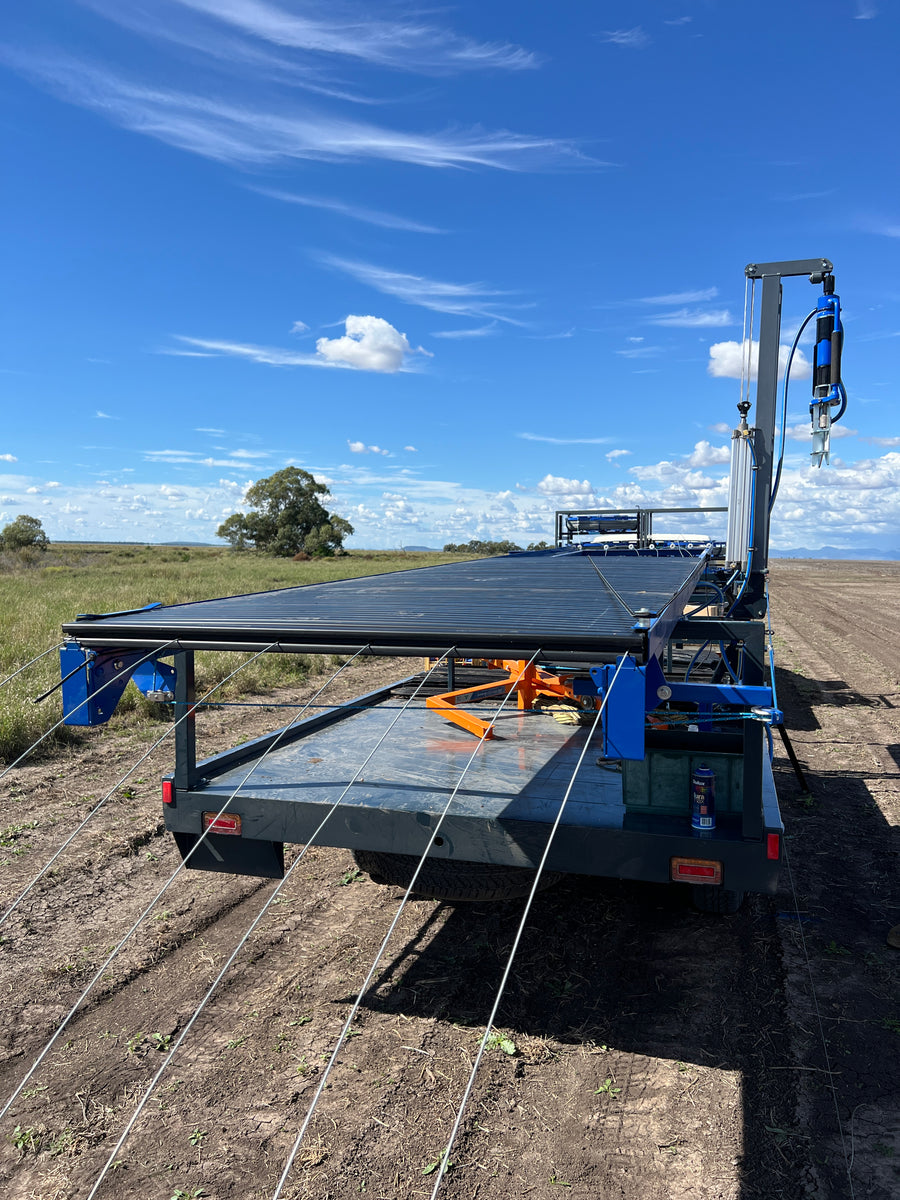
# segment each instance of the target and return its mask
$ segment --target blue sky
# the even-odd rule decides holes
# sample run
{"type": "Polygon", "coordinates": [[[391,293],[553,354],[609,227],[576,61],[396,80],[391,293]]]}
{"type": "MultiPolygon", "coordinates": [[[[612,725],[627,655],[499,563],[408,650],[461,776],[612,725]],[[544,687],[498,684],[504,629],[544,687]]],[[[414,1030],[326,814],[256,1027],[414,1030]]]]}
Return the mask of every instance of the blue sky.
{"type": "MultiPolygon", "coordinates": [[[[0,522],[30,511],[54,538],[208,542],[252,481],[294,463],[329,484],[333,506],[357,528],[349,546],[441,545],[474,537],[549,538],[556,507],[724,504],[729,428],[735,423],[746,262],[830,256],[846,312],[844,375],[851,401],[828,469],[808,468],[808,371],[792,375],[785,474],[773,524],[774,546],[900,546],[900,450],[896,358],[900,348],[900,174],[897,147],[900,10],[887,0],[602,2],[457,4],[448,7],[282,0],[31,0],[8,17],[0,57],[6,240],[0,426],[0,522]]],[[[785,284],[784,333],[788,341],[818,292],[802,278],[785,284]]]]}

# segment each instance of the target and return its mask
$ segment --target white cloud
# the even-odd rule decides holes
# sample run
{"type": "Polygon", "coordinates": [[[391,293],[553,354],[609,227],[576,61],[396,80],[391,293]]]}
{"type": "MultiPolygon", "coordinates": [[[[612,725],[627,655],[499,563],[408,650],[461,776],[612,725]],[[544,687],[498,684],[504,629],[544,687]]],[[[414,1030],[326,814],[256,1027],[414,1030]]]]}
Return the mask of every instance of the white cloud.
{"type": "Polygon", "coordinates": [[[593,492],[592,484],[587,480],[582,481],[547,474],[537,485],[538,490],[548,495],[556,495],[562,493],[570,493],[589,494],[593,492]]]}
{"type": "Polygon", "coordinates": [[[732,427],[725,422],[717,422],[710,426],[709,427],[710,431],[723,435],[730,435],[732,431],[732,427]]]}
{"type": "Polygon", "coordinates": [[[339,338],[318,338],[315,353],[297,352],[274,347],[177,335],[178,340],[194,346],[201,346],[213,356],[231,356],[270,366],[303,366],[351,369],[388,373],[411,369],[405,362],[406,356],[416,353],[431,355],[420,347],[413,350],[405,336],[381,317],[349,315],[345,320],[346,335],[339,338]]]}
{"type": "Polygon", "coordinates": [[[714,286],[704,289],[640,298],[640,303],[659,306],[681,305],[708,301],[715,298],[718,294],[718,288],[714,286]]]}
{"type": "Polygon", "coordinates": [[[9,453],[0,454],[0,461],[3,461],[12,463],[18,461],[17,457],[9,453]]]}
{"type": "Polygon", "coordinates": [[[684,460],[689,467],[697,467],[728,463],[730,459],[730,450],[729,446],[721,447],[715,447],[705,440],[701,440],[695,444],[694,451],[684,460]]]}
{"type": "Polygon", "coordinates": [[[558,445],[587,444],[606,444],[612,439],[608,437],[584,438],[563,438],[547,435],[537,435],[530,433],[525,432],[515,435],[521,439],[558,445]]]}
{"type": "Polygon", "coordinates": [[[232,457],[245,459],[262,458],[271,457],[270,452],[252,451],[244,449],[238,449],[231,451],[225,451],[232,457]]]}
{"type": "Polygon", "coordinates": [[[371,454],[389,456],[390,451],[382,448],[376,445],[367,445],[361,441],[352,441],[348,440],[347,444],[353,454],[371,454]]]}
{"type": "Polygon", "coordinates": [[[220,87],[199,92],[134,81],[63,54],[47,57],[6,48],[3,56],[7,63],[65,100],[90,109],[125,128],[149,136],[179,149],[232,165],[259,166],[309,160],[330,162],[393,161],[439,169],[480,166],[506,170],[524,170],[580,161],[599,165],[579,152],[573,143],[558,139],[474,128],[437,134],[407,132],[341,116],[288,98],[282,103],[243,97],[234,98],[233,80],[224,78],[220,87]]]}
{"type": "MultiPolygon", "coordinates": [[[[811,422],[787,427],[785,436],[789,439],[799,441],[808,441],[811,437],[812,428],[811,422]]],[[[856,436],[858,431],[839,423],[833,425],[831,429],[831,440],[856,436]]],[[[899,441],[894,439],[885,439],[883,444],[899,441]]]]}
{"type": "Polygon", "coordinates": [[[618,355],[630,359],[636,359],[652,357],[662,352],[663,347],[654,345],[645,346],[641,345],[636,345],[614,352],[618,355]]]}
{"type": "Polygon", "coordinates": [[[117,419],[106,413],[98,409],[95,413],[95,419],[117,419]]]}
{"type": "Polygon", "coordinates": [[[54,489],[60,487],[60,483],[57,481],[49,481],[44,484],[49,489],[54,489]]]}
{"type": "Polygon", "coordinates": [[[649,39],[641,27],[637,26],[630,29],[622,29],[602,32],[599,36],[602,41],[631,48],[642,48],[649,43],[649,39]]]}
{"type": "Polygon", "coordinates": [[[197,427],[195,431],[212,435],[221,436],[225,435],[226,431],[222,429],[207,427],[197,427]]]}
{"type": "Polygon", "coordinates": [[[417,452],[416,447],[411,445],[407,445],[403,447],[404,451],[415,453],[417,452]]]}
{"type": "Polygon", "coordinates": [[[293,333],[302,333],[309,330],[309,326],[304,322],[299,320],[293,322],[290,332],[293,333]]]}
{"type": "Polygon", "coordinates": [[[464,316],[484,317],[513,324],[520,324],[512,318],[496,311],[497,301],[492,298],[506,296],[510,293],[491,288],[480,282],[460,284],[433,280],[426,277],[382,268],[360,261],[347,260],[323,254],[322,261],[367,285],[410,304],[441,312],[464,316]]]}
{"type": "MultiPolygon", "coordinates": [[[[714,377],[741,379],[742,371],[742,357],[746,365],[748,345],[746,341],[742,344],[737,341],[726,341],[711,345],[709,350],[710,358],[707,368],[708,374],[714,377]]],[[[791,370],[791,378],[795,380],[810,377],[812,368],[799,346],[795,352],[791,370]]],[[[759,343],[754,340],[750,345],[750,378],[755,381],[757,374],[759,343]]],[[[783,344],[779,348],[779,375],[783,375],[791,348],[783,344]]]]}
{"type": "Polygon", "coordinates": [[[657,315],[648,319],[649,323],[666,327],[697,328],[720,327],[736,323],[729,310],[706,310],[683,308],[670,313],[657,315]]]}
{"type": "Polygon", "coordinates": [[[403,366],[405,357],[413,352],[406,337],[384,319],[372,316],[351,316],[345,320],[346,335],[336,339],[319,338],[316,343],[317,353],[331,363],[348,365],[357,369],[382,373],[396,373],[403,366]]]}
{"type": "Polygon", "coordinates": [[[900,437],[895,436],[893,437],[869,437],[863,440],[885,447],[889,447],[900,446],[900,437]]]}
{"type": "Polygon", "coordinates": [[[40,494],[41,489],[35,486],[31,486],[26,489],[26,494],[40,494]]]}
{"type": "Polygon", "coordinates": [[[606,453],[605,457],[611,461],[624,456],[631,455],[633,452],[627,449],[616,449],[606,453]]]}
{"type": "MultiPolygon", "coordinates": [[[[411,232],[434,234],[445,233],[442,229],[393,214],[349,204],[334,198],[317,197],[284,192],[276,189],[255,188],[251,189],[270,198],[298,205],[330,211],[357,221],[383,228],[411,232]]],[[[299,322],[304,330],[308,327],[299,322]]]]}
{"type": "Polygon", "coordinates": [[[487,324],[479,327],[467,329],[436,331],[430,335],[434,337],[444,339],[455,339],[478,338],[492,335],[496,332],[498,323],[495,320],[487,324]]]}

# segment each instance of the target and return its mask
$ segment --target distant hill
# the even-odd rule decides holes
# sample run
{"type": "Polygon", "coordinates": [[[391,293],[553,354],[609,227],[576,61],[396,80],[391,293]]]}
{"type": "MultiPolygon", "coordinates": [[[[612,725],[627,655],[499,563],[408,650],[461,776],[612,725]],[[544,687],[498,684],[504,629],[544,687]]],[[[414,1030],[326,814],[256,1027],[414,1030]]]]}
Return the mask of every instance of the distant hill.
{"type": "Polygon", "coordinates": [[[419,545],[409,545],[401,547],[402,551],[413,552],[441,553],[441,548],[435,548],[419,545]]]}
{"type": "Polygon", "coordinates": [[[800,548],[781,550],[769,549],[769,558],[819,559],[872,560],[895,561],[900,560],[900,550],[892,549],[860,548],[842,548],[827,546],[818,549],[800,548]]]}

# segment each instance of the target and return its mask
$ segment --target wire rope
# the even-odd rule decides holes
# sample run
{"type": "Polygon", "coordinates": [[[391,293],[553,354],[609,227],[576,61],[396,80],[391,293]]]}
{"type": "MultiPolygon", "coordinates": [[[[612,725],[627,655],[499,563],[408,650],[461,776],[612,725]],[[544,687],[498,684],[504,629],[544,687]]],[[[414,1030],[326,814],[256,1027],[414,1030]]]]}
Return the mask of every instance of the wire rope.
{"type": "MultiPolygon", "coordinates": [[[[293,872],[339,806],[343,799],[399,720],[400,714],[394,718],[354,773],[339,797],[330,808],[263,905],[209,988],[151,1081],[85,1200],[94,1200],[103,1180],[115,1161],[127,1138],[140,1116],[154,1089],[221,981],[234,962],[270,907],[287,883],[293,872]]],[[[438,659],[421,682],[417,691],[422,688],[430,676],[452,652],[452,647],[438,659]]],[[[243,786],[247,775],[236,791],[243,786]]]]}
{"type": "Polygon", "coordinates": [[[41,743],[66,722],[67,718],[90,702],[90,701],[124,676],[130,676],[136,668],[145,662],[166,652],[170,647],[178,645],[177,641],[171,641],[163,646],[153,649],[136,663],[132,664],[120,671],[108,681],[95,689],[92,694],[68,711],[64,716],[42,735],[25,751],[0,773],[0,781],[35,750],[41,743]]]}
{"type": "MultiPolygon", "coordinates": [[[[516,692],[513,685],[501,702],[473,750],[435,825],[429,832],[429,838],[398,908],[365,979],[345,1021],[284,1167],[271,1200],[279,1200],[294,1161],[335,1062],[362,1001],[408,901],[433,844],[433,840],[447,815],[467,773],[510,697],[516,692]]],[[[516,685],[540,655],[540,649],[521,670],[515,680],[516,685]]]]}
{"type": "MultiPolygon", "coordinates": [[[[0,917],[0,928],[75,838],[104,806],[116,791],[153,752],[181,723],[189,717],[196,706],[192,704],[186,712],[171,725],[128,770],[93,808],[44,865],[38,873],[0,917]]],[[[204,700],[263,654],[271,650],[279,643],[272,643],[270,646],[254,655],[224,678],[204,695],[204,700]]]]}
{"type": "MultiPolygon", "coordinates": [[[[252,772],[251,770],[224,803],[215,818],[203,832],[147,906],[143,910],[125,935],[116,945],[98,969],[69,1012],[54,1033],[0,1112],[1,1121],[21,1092],[95,985],[136,931],[144,919],[153,909],[206,839],[214,822],[222,815],[252,772]]],[[[329,678],[315,694],[312,699],[316,699],[342,672],[366,650],[368,646],[362,647],[329,678]]],[[[280,731],[278,737],[267,749],[255,765],[259,765],[307,709],[302,708],[293,722],[280,731]]]]}
{"type": "Polygon", "coordinates": [[[747,342],[747,318],[749,279],[745,274],[745,281],[743,311],[742,328],[741,359],[740,393],[739,394],[741,403],[744,398],[744,390],[746,370],[747,353],[745,349],[747,342]]]}
{"type": "Polygon", "coordinates": [[[447,1170],[452,1148],[460,1127],[464,1111],[474,1085],[474,1081],[488,1042],[522,937],[543,870],[577,776],[589,746],[624,663],[630,659],[630,654],[621,658],[592,725],[588,733],[548,837],[507,961],[487,1024],[445,1149],[440,1164],[430,1200],[435,1200],[447,1170]]]}
{"type": "Polygon", "coordinates": [[[39,661],[48,655],[61,648],[67,643],[60,642],[41,653],[37,655],[2,680],[0,680],[0,689],[35,663],[39,661]]]}

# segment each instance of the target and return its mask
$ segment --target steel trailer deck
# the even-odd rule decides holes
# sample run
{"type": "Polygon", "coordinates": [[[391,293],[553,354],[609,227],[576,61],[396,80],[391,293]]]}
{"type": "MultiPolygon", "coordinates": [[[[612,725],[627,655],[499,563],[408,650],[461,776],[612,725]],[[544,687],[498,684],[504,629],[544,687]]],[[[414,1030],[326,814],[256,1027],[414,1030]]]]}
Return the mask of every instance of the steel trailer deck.
{"type": "Polygon", "coordinates": [[[472,561],[118,614],[84,614],[62,628],[84,648],[148,649],[176,643],[181,650],[222,649],[256,651],[271,646],[285,652],[352,653],[364,646],[377,655],[441,655],[452,647],[456,656],[527,659],[537,652],[553,662],[604,662],[627,652],[643,664],[679,619],[706,564],[706,558],[618,558],[565,549],[472,561]]]}
{"type": "MultiPolygon", "coordinates": [[[[210,833],[194,855],[197,868],[235,871],[252,848],[258,873],[280,876],[283,842],[305,843],[341,797],[316,842],[342,848],[420,855],[430,844],[429,857],[535,868],[590,730],[562,726],[541,711],[504,710],[497,722],[495,740],[483,746],[467,771],[462,786],[453,794],[475,744],[471,735],[440,720],[423,706],[411,706],[347,793],[357,764],[363,762],[396,716],[396,699],[390,705],[391,687],[290,727],[280,743],[277,732],[196,765],[197,780],[166,806],[166,822],[184,852],[193,848],[203,831],[203,813],[214,814],[224,807],[241,819],[241,838],[210,833]],[[452,794],[453,802],[435,838],[435,827],[452,794]]],[[[588,752],[572,788],[547,864],[548,869],[667,882],[672,855],[717,857],[725,862],[725,886],[738,890],[775,888],[776,863],[760,871],[758,843],[744,840],[741,813],[722,814],[714,832],[701,841],[691,829],[690,813],[651,814],[627,811],[620,763],[599,758],[600,738],[594,738],[597,752],[588,752]]],[[[762,784],[763,828],[782,831],[771,769],[765,757],[762,784]]]]}

